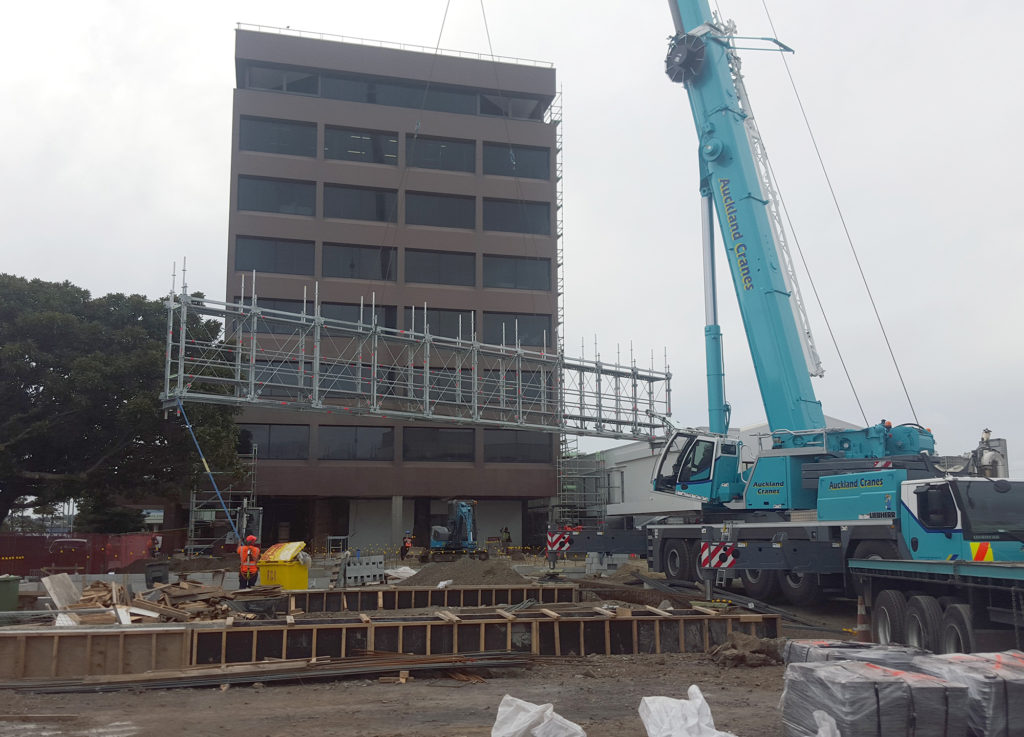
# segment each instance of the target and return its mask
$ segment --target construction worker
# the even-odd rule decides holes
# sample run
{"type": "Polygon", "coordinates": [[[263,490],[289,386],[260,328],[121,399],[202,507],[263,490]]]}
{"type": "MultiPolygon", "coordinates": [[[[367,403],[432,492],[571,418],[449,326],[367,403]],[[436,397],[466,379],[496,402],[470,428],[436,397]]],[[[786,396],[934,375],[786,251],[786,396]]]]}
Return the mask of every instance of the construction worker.
{"type": "Polygon", "coordinates": [[[500,537],[502,554],[506,555],[508,554],[511,541],[511,536],[507,525],[500,530],[500,537]]]}
{"type": "Polygon", "coordinates": [[[404,561],[408,554],[413,544],[413,537],[411,531],[407,530],[403,538],[400,550],[400,559],[404,561]]]}
{"type": "Polygon", "coordinates": [[[245,540],[245,544],[238,546],[237,551],[240,558],[239,585],[239,589],[245,589],[253,587],[256,584],[258,575],[258,568],[257,564],[259,560],[261,551],[257,544],[257,538],[253,535],[248,535],[245,540]]]}

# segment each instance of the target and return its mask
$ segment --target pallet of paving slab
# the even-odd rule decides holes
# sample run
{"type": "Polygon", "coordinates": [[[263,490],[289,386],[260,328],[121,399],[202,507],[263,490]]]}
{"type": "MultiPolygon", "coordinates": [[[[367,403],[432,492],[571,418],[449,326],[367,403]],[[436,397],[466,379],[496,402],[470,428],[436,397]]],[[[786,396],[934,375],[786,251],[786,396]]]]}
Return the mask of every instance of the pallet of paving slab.
{"type": "Polygon", "coordinates": [[[386,587],[307,590],[289,592],[292,608],[312,613],[327,612],[349,612],[412,609],[433,607],[465,608],[520,604],[531,599],[543,604],[566,603],[579,603],[579,587],[575,584],[544,585],[527,583],[511,585],[428,587],[386,587]]]}

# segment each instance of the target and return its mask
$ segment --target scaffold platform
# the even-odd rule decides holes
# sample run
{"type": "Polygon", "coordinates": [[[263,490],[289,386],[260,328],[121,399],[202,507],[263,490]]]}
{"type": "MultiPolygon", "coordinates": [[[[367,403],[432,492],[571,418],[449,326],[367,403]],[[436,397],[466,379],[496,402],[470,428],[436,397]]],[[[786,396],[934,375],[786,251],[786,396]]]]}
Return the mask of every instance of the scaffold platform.
{"type": "Polygon", "coordinates": [[[431,335],[429,323],[419,332],[382,327],[374,318],[376,311],[367,306],[367,321],[350,322],[324,317],[316,298],[298,313],[264,308],[255,297],[230,303],[192,296],[184,291],[168,295],[164,392],[160,396],[166,407],[174,407],[181,401],[393,418],[397,420],[480,425],[635,440],[652,440],[664,434],[661,417],[671,414],[670,372],[639,368],[633,358],[627,366],[567,357],[557,350],[522,346],[516,335],[508,336],[508,346],[479,343],[475,325],[460,326],[457,338],[431,335]]]}

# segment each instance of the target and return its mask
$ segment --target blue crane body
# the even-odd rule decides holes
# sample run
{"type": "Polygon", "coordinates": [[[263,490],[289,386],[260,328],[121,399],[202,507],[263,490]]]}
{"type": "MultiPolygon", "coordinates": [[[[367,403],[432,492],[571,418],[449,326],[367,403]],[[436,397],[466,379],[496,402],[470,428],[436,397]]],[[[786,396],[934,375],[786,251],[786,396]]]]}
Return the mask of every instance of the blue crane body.
{"type": "Polygon", "coordinates": [[[931,431],[915,423],[894,426],[886,421],[860,429],[828,428],[810,378],[821,373],[786,252],[784,232],[766,158],[740,72],[733,27],[713,17],[707,0],[668,0],[676,28],[666,60],[667,76],[686,87],[698,139],[699,189],[703,203],[709,432],[676,428],[662,452],[653,480],[653,490],[702,502],[701,511],[680,523],[649,526],[649,563],[675,578],[702,578],[710,543],[728,542],[728,561],[755,597],[781,591],[796,604],[818,597],[827,576],[845,586],[846,560],[855,557],[955,560],[976,557],[983,541],[986,553],[1004,560],[1024,560],[1021,533],[1006,527],[1024,527],[1024,484],[978,479],[952,479],[931,460],[936,447],[931,431]],[[740,443],[727,435],[730,413],[725,394],[721,331],[717,321],[713,236],[716,218],[771,434],[771,448],[759,452],[752,468],[740,470],[740,443]],[[976,525],[978,498],[1003,513],[976,525]]]}

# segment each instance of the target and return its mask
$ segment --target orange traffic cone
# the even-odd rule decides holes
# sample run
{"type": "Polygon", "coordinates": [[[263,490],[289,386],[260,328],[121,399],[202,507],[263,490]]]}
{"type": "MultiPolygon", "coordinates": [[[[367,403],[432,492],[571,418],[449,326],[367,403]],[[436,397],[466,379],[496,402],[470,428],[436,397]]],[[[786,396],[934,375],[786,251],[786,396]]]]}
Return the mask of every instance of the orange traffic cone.
{"type": "Polygon", "coordinates": [[[871,631],[866,612],[865,602],[863,597],[858,597],[857,604],[856,642],[868,643],[872,642],[871,631]]]}

